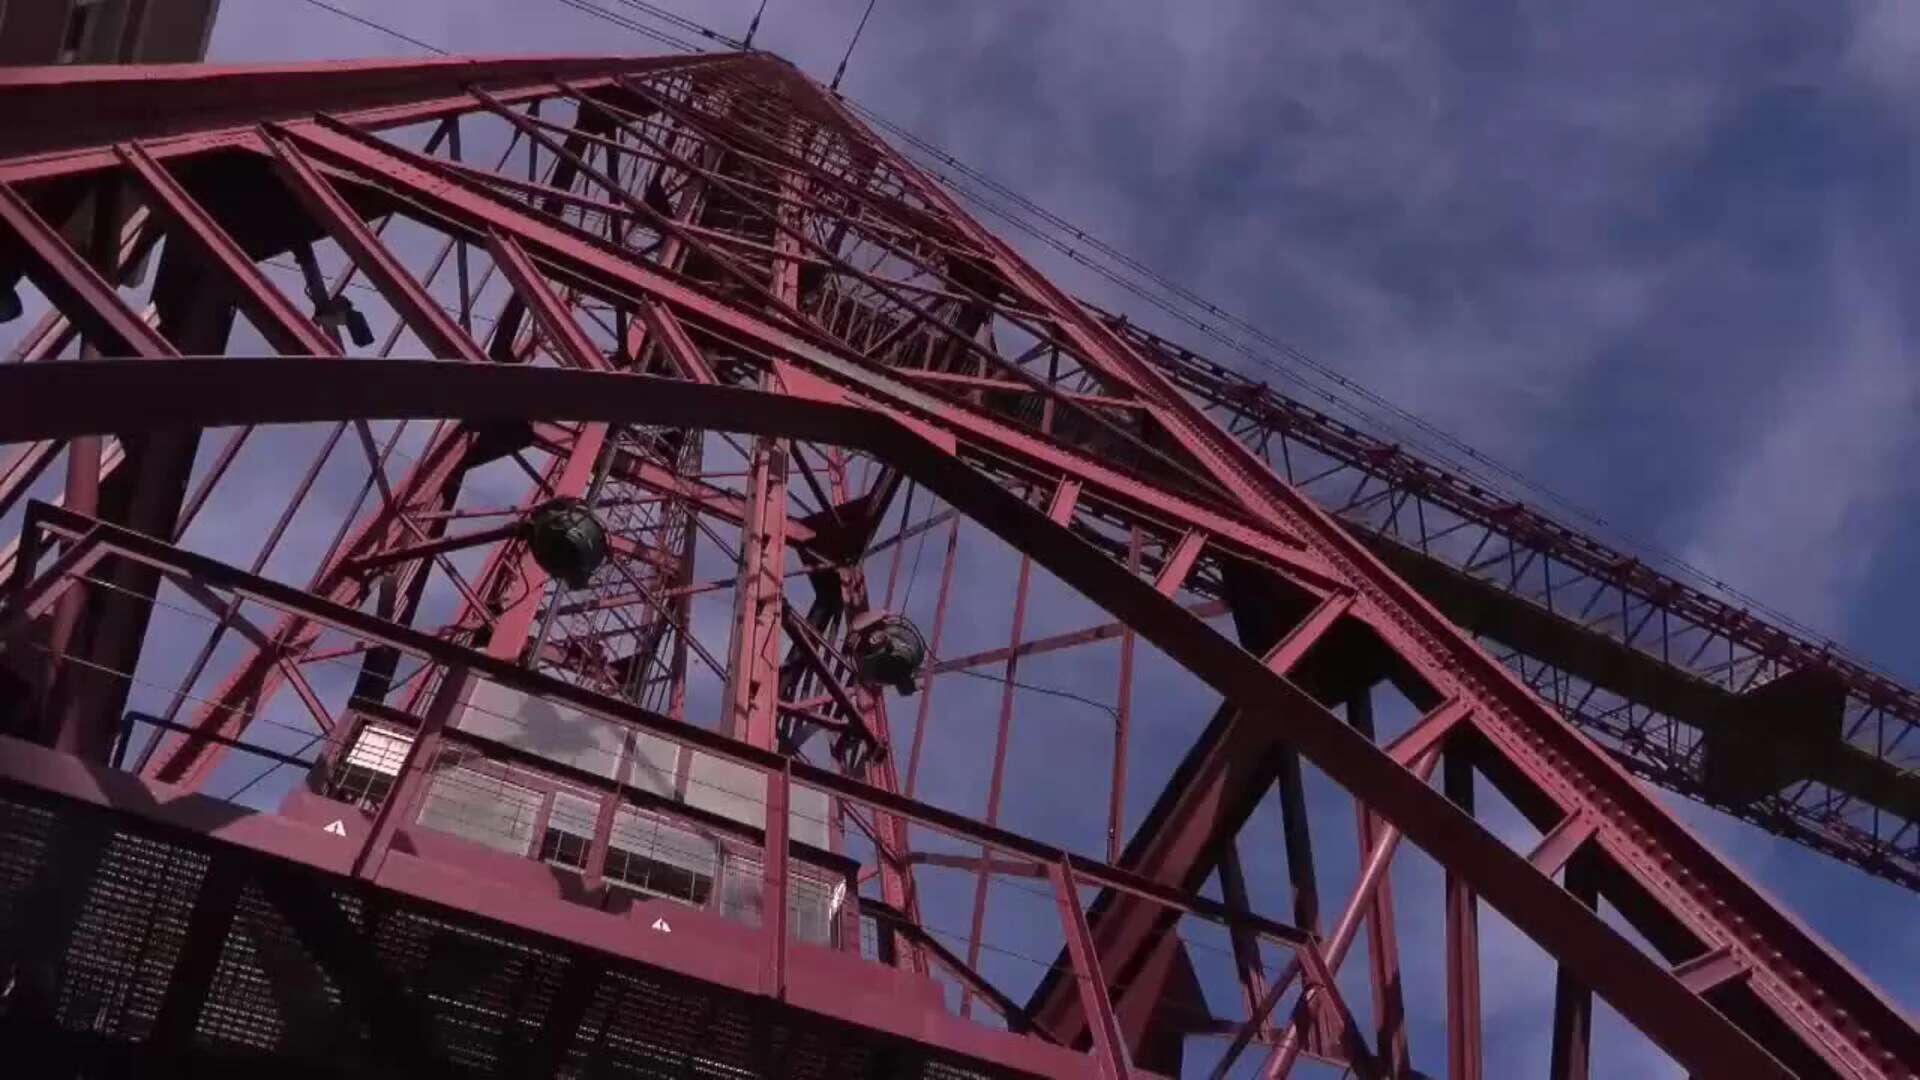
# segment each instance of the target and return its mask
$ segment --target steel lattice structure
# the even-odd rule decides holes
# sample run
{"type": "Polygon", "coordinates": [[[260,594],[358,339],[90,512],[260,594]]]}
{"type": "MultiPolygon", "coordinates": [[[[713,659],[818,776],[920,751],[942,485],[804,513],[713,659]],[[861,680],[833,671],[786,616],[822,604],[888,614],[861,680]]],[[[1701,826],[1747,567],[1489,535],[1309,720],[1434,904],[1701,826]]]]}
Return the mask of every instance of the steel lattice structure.
{"type": "Polygon", "coordinates": [[[1225,1042],[1217,1076],[1251,1050],[1273,1076],[1312,1060],[1371,1076],[1413,1076],[1422,1024],[1443,1032],[1448,1075],[1482,1075],[1481,905],[1552,958],[1552,1076],[1587,1076],[1596,995],[1693,1076],[1903,1076],[1920,1067],[1911,1020],[1671,817],[1628,768],[1913,886],[1912,692],[1709,599],[1068,296],[816,85],[771,55],[14,71],[0,77],[0,272],[49,308],[0,372],[0,509],[13,540],[0,561],[0,923],[4,1040],[83,1073],[248,1068],[450,1075],[1177,1076],[1195,1036],[1225,1042]],[[1099,649],[1118,677],[1098,736],[1050,735],[1046,754],[1012,752],[1074,694],[1028,680],[1099,649]],[[1445,993],[1407,991],[1400,931],[1428,898],[1395,885],[1394,867],[1432,859],[1445,993]],[[606,559],[565,581],[539,548],[538,518],[564,499],[605,526],[606,559]],[[931,655],[904,698],[877,680],[862,635],[902,613],[923,624],[931,655]],[[1347,832],[1352,873],[1323,913],[1330,816],[1347,832]],[[269,811],[233,801],[273,776],[299,778],[269,811]],[[944,553],[935,594],[911,601],[927,540],[944,553]],[[1365,967],[1366,1000],[1348,1002],[1340,973],[1365,967]],[[1521,821],[1494,831],[1490,791],[1521,821]]]}

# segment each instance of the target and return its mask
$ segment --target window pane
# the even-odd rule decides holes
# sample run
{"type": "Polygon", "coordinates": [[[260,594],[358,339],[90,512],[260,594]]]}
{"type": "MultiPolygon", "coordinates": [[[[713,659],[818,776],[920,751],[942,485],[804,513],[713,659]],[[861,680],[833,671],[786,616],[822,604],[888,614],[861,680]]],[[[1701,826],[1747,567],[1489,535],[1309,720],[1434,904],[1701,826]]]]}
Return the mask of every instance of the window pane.
{"type": "Polygon", "coordinates": [[[548,828],[562,830],[581,837],[591,839],[598,819],[599,805],[594,801],[566,791],[556,791],[549,815],[548,828]]]}
{"type": "MultiPolygon", "coordinates": [[[[789,860],[787,917],[789,934],[793,939],[818,945],[833,945],[837,939],[837,918],[842,897],[838,880],[802,863],[789,860]]],[[[754,857],[728,853],[723,868],[719,913],[748,925],[759,926],[762,918],[764,881],[762,862],[754,857]]]]}
{"type": "Polygon", "coordinates": [[[397,776],[413,743],[410,735],[368,725],[361,729],[347,757],[347,763],[389,776],[397,776]]]}
{"type": "Polygon", "coordinates": [[[762,906],[762,866],[758,860],[729,853],[722,869],[719,909],[721,916],[752,926],[760,926],[762,906]]]}
{"type": "Polygon", "coordinates": [[[361,728],[344,759],[338,762],[327,793],[330,797],[369,809],[376,809],[390,791],[402,768],[412,743],[412,735],[366,724],[361,728]]]}
{"type": "Polygon", "coordinates": [[[631,807],[623,806],[616,811],[610,842],[613,848],[664,863],[689,873],[710,879],[715,876],[717,859],[715,843],[704,836],[631,807]]]}
{"type": "Polygon", "coordinates": [[[711,896],[718,862],[715,842],[699,834],[625,805],[616,810],[605,871],[607,879],[639,891],[695,906],[705,906],[711,896]]]}
{"type": "Polygon", "coordinates": [[[500,850],[526,856],[532,845],[534,823],[541,800],[538,792],[458,766],[438,774],[431,780],[418,821],[421,825],[448,832],[500,850]]]}

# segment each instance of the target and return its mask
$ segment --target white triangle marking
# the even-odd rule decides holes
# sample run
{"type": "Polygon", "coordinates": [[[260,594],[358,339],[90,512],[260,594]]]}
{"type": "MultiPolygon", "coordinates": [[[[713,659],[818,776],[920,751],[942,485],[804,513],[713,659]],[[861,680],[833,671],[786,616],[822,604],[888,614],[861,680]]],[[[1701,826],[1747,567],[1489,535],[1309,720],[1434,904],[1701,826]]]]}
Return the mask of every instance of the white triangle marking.
{"type": "Polygon", "coordinates": [[[651,929],[664,933],[672,933],[671,928],[664,918],[657,918],[651,925],[651,929]]]}
{"type": "Polygon", "coordinates": [[[324,827],[324,832],[345,838],[348,834],[344,824],[343,820],[337,819],[324,827]]]}

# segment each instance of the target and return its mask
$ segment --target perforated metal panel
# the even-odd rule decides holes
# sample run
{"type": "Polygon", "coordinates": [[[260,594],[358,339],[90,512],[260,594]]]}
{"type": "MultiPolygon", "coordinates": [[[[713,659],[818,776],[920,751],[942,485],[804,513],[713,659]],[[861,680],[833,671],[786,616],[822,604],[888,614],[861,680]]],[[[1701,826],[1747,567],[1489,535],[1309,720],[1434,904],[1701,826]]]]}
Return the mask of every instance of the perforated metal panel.
{"type": "Polygon", "coordinates": [[[407,1039],[459,1077],[794,1078],[798,1080],[979,1080],[1012,1075],[934,1058],[930,1049],[781,1008],[768,1000],[579,951],[270,862],[250,851],[167,833],[142,821],[30,792],[0,789],[0,959],[23,975],[20,994],[0,1008],[0,1051],[48,1056],[117,1047],[115,1062],[184,1061],[185,1076],[224,1062],[287,1063],[290,1076],[310,1070],[373,1077],[396,1075],[396,1048],[375,1036],[378,1018],[390,1031],[401,1018],[369,1016],[369,1002],[354,1000],[351,971],[374,971],[419,1023],[407,1039]],[[316,954],[315,942],[345,942],[355,957],[316,954]]]}

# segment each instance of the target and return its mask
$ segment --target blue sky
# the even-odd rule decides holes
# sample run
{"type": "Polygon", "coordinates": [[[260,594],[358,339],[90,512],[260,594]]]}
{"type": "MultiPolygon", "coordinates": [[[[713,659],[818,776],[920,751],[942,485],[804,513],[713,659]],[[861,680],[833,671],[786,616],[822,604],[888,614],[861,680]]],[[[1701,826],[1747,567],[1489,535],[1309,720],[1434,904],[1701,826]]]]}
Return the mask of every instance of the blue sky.
{"type": "MultiPolygon", "coordinates": [[[[1920,108],[1920,10],[1887,0],[1843,4],[1543,5],[1507,0],[1421,4],[1375,0],[1179,3],[880,0],[843,89],[1151,265],[1606,518],[1832,636],[1911,682],[1920,666],[1902,623],[1920,588],[1902,569],[1920,536],[1917,496],[1913,293],[1920,274],[1915,178],[1920,108]]],[[[1920,1004],[1920,907],[1912,896],[1716,816],[1681,805],[1684,816],[1912,1010],[1920,1004]]],[[[547,0],[334,1],[455,52],[652,52],[652,44],[547,0]]],[[[218,61],[409,54],[419,51],[295,0],[227,0],[211,46],[218,61]]],[[[828,77],[865,0],[770,0],[759,42],[828,77]]],[[[662,3],[726,31],[742,33],[756,0],[662,3]]],[[[1071,287],[1104,299],[1100,286],[1044,259],[1071,287]]]]}

